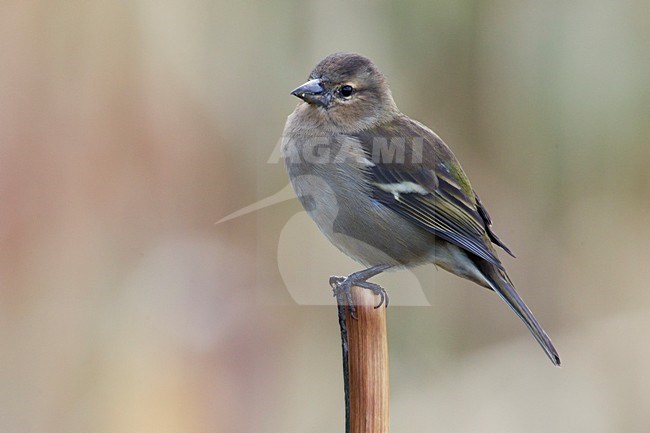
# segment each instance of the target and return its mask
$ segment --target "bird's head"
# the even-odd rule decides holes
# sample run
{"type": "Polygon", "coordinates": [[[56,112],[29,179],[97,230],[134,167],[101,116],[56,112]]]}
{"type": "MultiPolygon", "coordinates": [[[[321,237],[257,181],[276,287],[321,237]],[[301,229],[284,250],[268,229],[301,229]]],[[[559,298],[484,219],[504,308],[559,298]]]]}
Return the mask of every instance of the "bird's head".
{"type": "Polygon", "coordinates": [[[335,53],[322,60],[312,71],[307,82],[292,91],[291,94],[301,99],[308,105],[305,109],[307,115],[315,117],[322,121],[329,121],[335,129],[347,132],[358,131],[380,123],[389,119],[399,112],[394,102],[388,85],[384,76],[369,59],[358,54],[352,53],[335,53]]]}

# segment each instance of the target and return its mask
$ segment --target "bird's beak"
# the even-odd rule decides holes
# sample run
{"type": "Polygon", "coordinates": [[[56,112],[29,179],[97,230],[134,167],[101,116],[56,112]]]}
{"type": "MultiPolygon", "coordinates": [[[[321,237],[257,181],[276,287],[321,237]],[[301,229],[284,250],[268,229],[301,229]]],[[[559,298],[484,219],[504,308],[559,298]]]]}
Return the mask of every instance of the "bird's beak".
{"type": "Polygon", "coordinates": [[[330,101],[330,95],[326,92],[319,79],[314,79],[305,83],[292,91],[291,94],[301,99],[310,104],[315,104],[326,108],[330,101]]]}

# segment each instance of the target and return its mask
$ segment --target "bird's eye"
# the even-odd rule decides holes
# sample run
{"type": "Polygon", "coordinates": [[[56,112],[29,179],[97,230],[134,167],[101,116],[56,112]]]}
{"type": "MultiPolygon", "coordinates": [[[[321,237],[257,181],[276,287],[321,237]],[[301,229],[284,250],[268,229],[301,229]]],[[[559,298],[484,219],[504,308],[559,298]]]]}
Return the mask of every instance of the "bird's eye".
{"type": "Polygon", "coordinates": [[[346,98],[350,97],[354,91],[354,89],[352,86],[348,85],[345,85],[340,88],[340,95],[346,98]]]}

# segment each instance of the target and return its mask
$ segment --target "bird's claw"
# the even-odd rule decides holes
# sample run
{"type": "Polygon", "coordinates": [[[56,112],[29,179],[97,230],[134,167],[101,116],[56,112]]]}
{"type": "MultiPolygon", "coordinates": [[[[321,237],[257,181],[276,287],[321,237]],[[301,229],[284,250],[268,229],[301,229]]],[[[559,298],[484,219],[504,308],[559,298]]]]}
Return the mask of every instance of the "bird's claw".
{"type": "Polygon", "coordinates": [[[381,298],[378,303],[374,308],[376,309],[384,305],[388,308],[389,298],[387,293],[384,288],[377,284],[368,282],[364,280],[347,277],[335,276],[330,276],[329,283],[333,290],[333,294],[337,298],[337,302],[341,304],[343,300],[348,306],[350,310],[350,314],[352,318],[357,319],[356,311],[351,294],[351,287],[356,286],[370,290],[381,298]]]}
{"type": "Polygon", "coordinates": [[[380,296],[380,299],[378,303],[374,308],[377,309],[383,305],[387,308],[389,304],[389,298],[387,293],[385,289],[378,284],[372,283],[365,281],[359,281],[355,285],[372,291],[376,295],[380,296]]]}
{"type": "Polygon", "coordinates": [[[337,298],[337,302],[340,306],[342,304],[348,306],[350,314],[353,319],[357,319],[356,310],[353,301],[351,293],[351,285],[348,277],[335,276],[331,276],[329,280],[330,286],[332,287],[334,296],[337,298]]]}

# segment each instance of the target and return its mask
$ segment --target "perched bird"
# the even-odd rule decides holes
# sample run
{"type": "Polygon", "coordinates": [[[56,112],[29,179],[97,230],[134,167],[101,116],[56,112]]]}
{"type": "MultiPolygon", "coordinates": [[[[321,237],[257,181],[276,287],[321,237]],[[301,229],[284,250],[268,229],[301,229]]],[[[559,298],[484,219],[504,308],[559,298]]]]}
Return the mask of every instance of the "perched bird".
{"type": "Polygon", "coordinates": [[[283,134],[282,153],[291,183],[300,201],[323,234],[340,250],[368,268],[345,277],[332,277],[330,283],[337,288],[348,292],[352,286],[366,287],[385,297],[383,288],[366,280],[384,271],[432,263],[452,273],[495,291],[523,321],[554,364],[560,366],[560,358],[550,339],[516,291],[495,250],[493,243],[513,255],[491,229],[491,219],[451,150],[433,131],[399,111],[384,76],[368,58],[354,53],[335,53],[322,60],[312,71],[308,81],[290,93],[302,100],[287,120],[283,134]]]}

